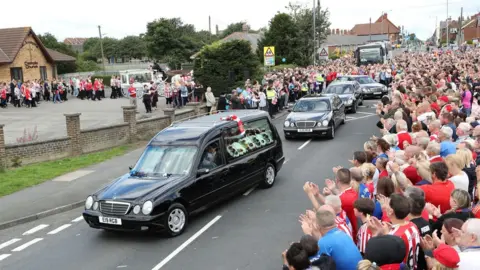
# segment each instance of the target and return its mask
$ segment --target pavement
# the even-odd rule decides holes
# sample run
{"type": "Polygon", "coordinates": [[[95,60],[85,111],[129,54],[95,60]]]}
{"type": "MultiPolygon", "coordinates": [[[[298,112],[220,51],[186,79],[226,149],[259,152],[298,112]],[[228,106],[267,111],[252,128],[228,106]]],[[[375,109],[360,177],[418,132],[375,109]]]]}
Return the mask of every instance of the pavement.
{"type": "MultiPolygon", "coordinates": [[[[7,144],[16,143],[17,139],[23,136],[36,133],[38,136],[37,140],[44,140],[63,137],[67,135],[66,130],[65,113],[83,113],[80,117],[81,125],[81,129],[95,128],[114,124],[123,123],[123,113],[121,107],[130,105],[130,101],[126,98],[110,99],[110,89],[106,89],[105,94],[106,98],[99,101],[80,100],[74,97],[69,94],[68,101],[56,104],[41,101],[37,108],[16,108],[10,105],[7,109],[0,109],[0,124],[4,124],[5,140],[7,144]]],[[[165,106],[165,98],[159,97],[158,109],[154,108],[152,114],[146,114],[144,107],[141,101],[137,100],[139,114],[137,116],[139,119],[164,115],[163,110],[165,106]]]]}
{"type": "MultiPolygon", "coordinates": [[[[377,120],[373,106],[360,107],[357,114],[347,114],[347,123],[338,129],[334,140],[318,139],[301,139],[288,141],[284,140],[285,163],[278,175],[275,186],[268,190],[253,189],[214,207],[192,218],[184,234],[174,238],[168,238],[161,234],[145,233],[113,233],[90,228],[81,217],[83,207],[5,229],[0,231],[0,270],[27,269],[38,270],[49,269],[146,269],[150,270],[171,269],[206,269],[210,270],[249,269],[277,269],[281,264],[281,254],[291,242],[298,241],[302,234],[298,220],[298,216],[311,206],[302,188],[305,181],[313,181],[323,187],[324,179],[333,177],[332,167],[339,165],[348,167],[348,161],[355,150],[362,149],[364,141],[368,140],[375,131],[374,127],[377,120]]],[[[134,164],[142,150],[138,150],[129,154],[86,169],[94,172],[69,182],[46,182],[45,191],[58,185],[60,192],[73,196],[68,190],[68,185],[87,185],[79,195],[80,199],[100,188],[106,183],[127,172],[129,164],[134,164]]],[[[50,196],[34,198],[30,206],[34,206],[55,200],[50,196]]],[[[8,206],[14,211],[21,209],[11,204],[14,200],[9,197],[9,202],[0,197],[0,206],[8,206]]],[[[282,127],[285,116],[276,117],[274,122],[283,139],[282,127]]],[[[24,201],[26,206],[35,192],[26,190],[20,197],[28,196],[24,201]]],[[[372,106],[376,101],[365,101],[372,106]]],[[[0,218],[7,211],[1,211],[0,218]]]]}

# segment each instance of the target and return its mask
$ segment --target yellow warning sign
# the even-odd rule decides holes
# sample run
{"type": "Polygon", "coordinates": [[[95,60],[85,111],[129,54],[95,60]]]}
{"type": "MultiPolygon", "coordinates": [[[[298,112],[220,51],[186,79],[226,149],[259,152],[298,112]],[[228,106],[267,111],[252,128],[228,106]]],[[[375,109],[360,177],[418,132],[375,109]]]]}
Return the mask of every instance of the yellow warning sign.
{"type": "Polygon", "coordinates": [[[320,51],[320,56],[323,57],[321,56],[325,57],[323,56],[328,56],[328,53],[326,49],[325,48],[321,48],[323,49],[320,51]]]}
{"type": "Polygon", "coordinates": [[[274,46],[270,46],[268,47],[264,47],[264,56],[269,57],[274,57],[275,55],[275,48],[274,46]]]}

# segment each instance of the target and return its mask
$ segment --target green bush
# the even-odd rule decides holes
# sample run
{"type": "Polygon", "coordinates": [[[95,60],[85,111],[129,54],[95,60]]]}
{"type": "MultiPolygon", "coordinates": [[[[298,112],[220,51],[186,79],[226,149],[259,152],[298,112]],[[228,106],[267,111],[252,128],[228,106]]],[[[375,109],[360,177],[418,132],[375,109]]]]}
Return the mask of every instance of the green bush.
{"type": "Polygon", "coordinates": [[[92,82],[96,79],[103,79],[103,82],[105,86],[110,86],[110,84],[111,76],[105,76],[97,75],[93,75],[91,78],[92,82]]]}
{"type": "Polygon", "coordinates": [[[469,45],[473,45],[473,40],[468,40],[466,43],[469,45]]]}
{"type": "Polygon", "coordinates": [[[247,78],[255,79],[259,73],[258,64],[259,61],[256,55],[252,52],[250,42],[242,40],[233,40],[228,42],[222,43],[217,42],[203,47],[195,61],[194,68],[194,72],[195,80],[205,87],[211,87],[216,97],[222,92],[227,92],[239,86],[243,86],[247,78]]]}

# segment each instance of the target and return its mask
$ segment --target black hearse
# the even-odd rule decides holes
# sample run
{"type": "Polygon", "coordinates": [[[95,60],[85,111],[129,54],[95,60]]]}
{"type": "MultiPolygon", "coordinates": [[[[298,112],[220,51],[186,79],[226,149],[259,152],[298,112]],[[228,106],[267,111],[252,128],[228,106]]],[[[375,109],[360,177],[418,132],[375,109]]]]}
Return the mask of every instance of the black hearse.
{"type": "Polygon", "coordinates": [[[175,123],[158,133],[149,143],[137,163],[128,174],[122,176],[86,199],[83,215],[87,223],[94,228],[128,231],[163,229],[173,237],[184,232],[190,214],[202,210],[218,201],[226,199],[260,184],[261,187],[268,188],[274,185],[276,175],[284,163],[284,157],[281,140],[277,131],[266,112],[255,110],[240,110],[199,117],[175,123]]]}

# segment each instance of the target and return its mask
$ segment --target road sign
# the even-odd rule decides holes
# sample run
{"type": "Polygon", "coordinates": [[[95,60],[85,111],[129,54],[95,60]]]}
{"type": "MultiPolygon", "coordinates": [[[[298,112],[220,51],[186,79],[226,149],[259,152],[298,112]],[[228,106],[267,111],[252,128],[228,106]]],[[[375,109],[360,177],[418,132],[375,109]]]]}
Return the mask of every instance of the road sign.
{"type": "Polygon", "coordinates": [[[264,65],[267,66],[275,66],[275,47],[273,46],[266,46],[268,47],[264,47],[264,65]]]}
{"type": "Polygon", "coordinates": [[[319,59],[326,60],[328,59],[328,48],[326,47],[321,47],[321,49],[320,47],[318,51],[319,53],[319,59]]]}

